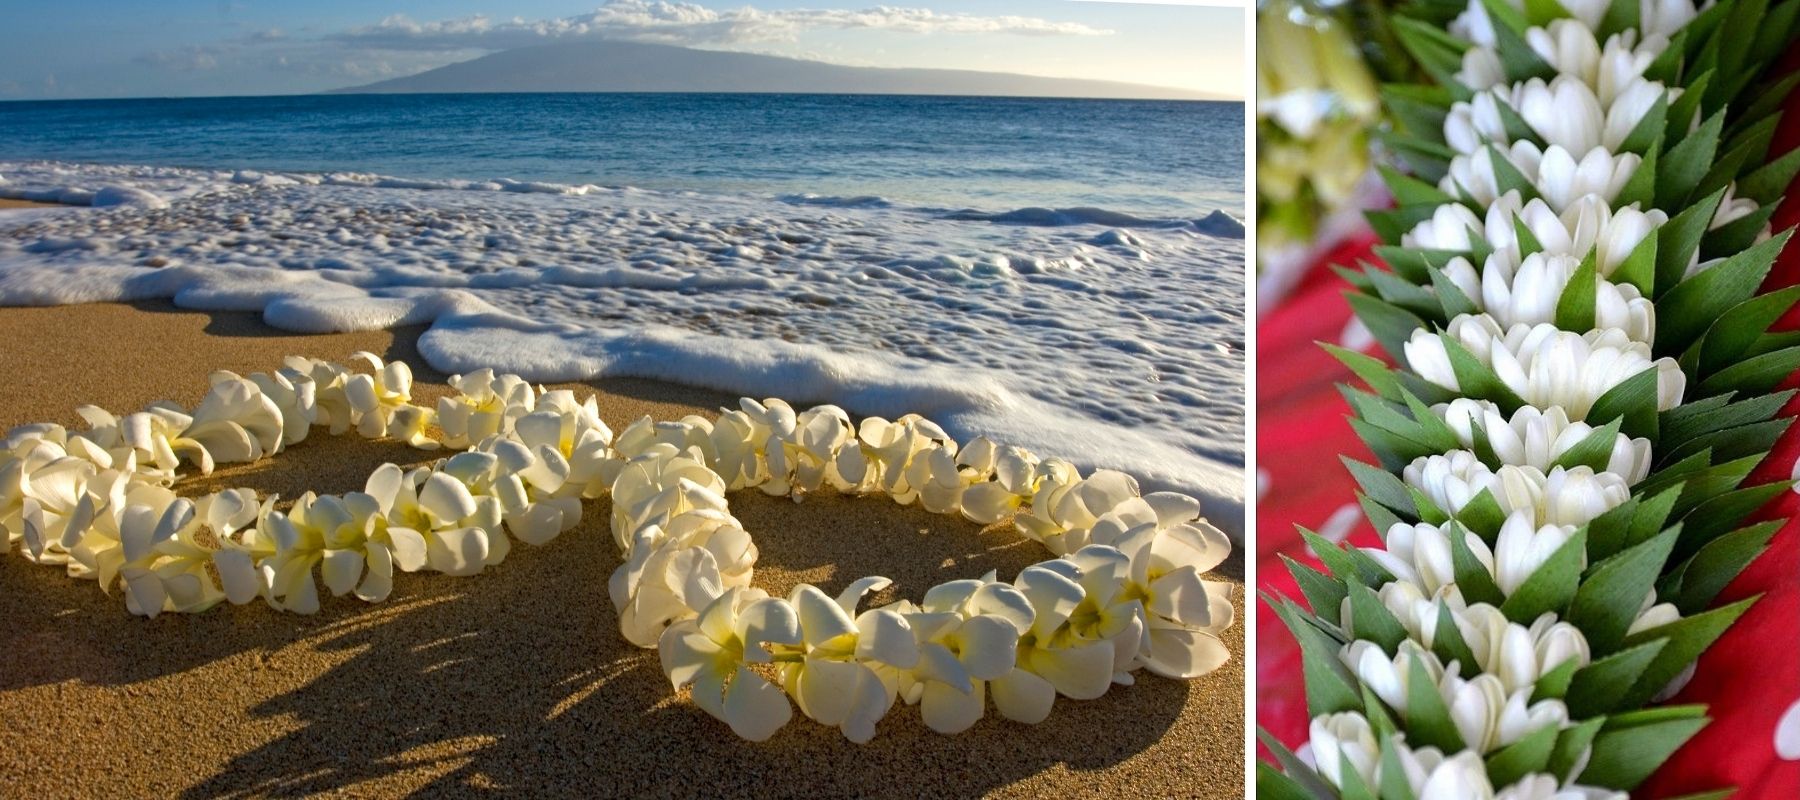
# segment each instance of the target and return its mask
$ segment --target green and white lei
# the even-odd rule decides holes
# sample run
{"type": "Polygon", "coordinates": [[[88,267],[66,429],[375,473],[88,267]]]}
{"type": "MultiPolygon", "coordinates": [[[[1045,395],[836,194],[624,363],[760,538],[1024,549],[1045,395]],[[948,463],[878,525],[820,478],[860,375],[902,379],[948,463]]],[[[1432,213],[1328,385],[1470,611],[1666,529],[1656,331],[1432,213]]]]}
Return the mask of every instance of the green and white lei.
{"type": "Polygon", "coordinates": [[[1772,391],[1800,365],[1796,335],[1767,330],[1800,294],[1796,288],[1758,294],[1789,232],[1771,236],[1767,220],[1800,165],[1800,151],[1769,160],[1779,104],[1800,75],[1766,88],[1759,79],[1792,38],[1800,2],[1655,0],[1420,0],[1394,21],[1397,35],[1435,83],[1385,86],[1381,95],[1396,124],[1384,141],[1412,172],[1383,171],[1398,207],[1370,214],[1387,267],[1346,270],[1352,307],[1400,369],[1354,351],[1334,351],[1369,387],[1345,389],[1356,429],[1381,463],[1347,461],[1383,547],[1340,547],[1307,532],[1327,571],[1288,561],[1307,603],[1268,597],[1303,649],[1311,731],[1303,756],[1264,736],[1278,764],[1259,764],[1258,796],[1284,798],[1584,798],[1625,796],[1706,723],[1704,706],[1646,707],[1683,684],[1696,659],[1754,600],[1715,607],[1714,598],[1764,547],[1778,525],[1741,523],[1789,484],[1742,485],[1790,422],[1774,415],[1793,393],[1772,391]]]}

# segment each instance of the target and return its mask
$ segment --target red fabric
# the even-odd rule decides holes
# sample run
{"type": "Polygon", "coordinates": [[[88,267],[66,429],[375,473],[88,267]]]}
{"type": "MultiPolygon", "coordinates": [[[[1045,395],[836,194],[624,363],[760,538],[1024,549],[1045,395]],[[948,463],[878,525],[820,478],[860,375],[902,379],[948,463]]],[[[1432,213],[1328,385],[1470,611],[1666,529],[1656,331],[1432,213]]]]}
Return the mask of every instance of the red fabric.
{"type": "MultiPolygon", "coordinates": [[[[1371,462],[1372,458],[1345,420],[1350,410],[1334,386],[1354,377],[1315,342],[1341,344],[1352,315],[1341,295],[1347,285],[1327,267],[1370,258],[1371,238],[1349,243],[1316,263],[1298,291],[1258,322],[1258,502],[1256,553],[1260,589],[1304,601],[1279,554],[1319,567],[1301,540],[1296,525],[1323,533],[1344,533],[1350,543],[1364,547],[1380,541],[1360,513],[1349,531],[1331,531],[1327,522],[1354,498],[1355,482],[1337,460],[1338,453],[1371,462]]],[[[1640,789],[1641,797],[1671,797],[1729,786],[1741,787],[1736,800],[1791,800],[1800,796],[1800,761],[1778,757],[1775,742],[1777,724],[1786,716],[1791,738],[1799,736],[1800,690],[1800,519],[1800,496],[1789,491],[1770,503],[1756,518],[1790,520],[1773,538],[1769,549],[1727,588],[1717,601],[1721,604],[1760,594],[1761,598],[1700,658],[1693,679],[1670,703],[1706,703],[1713,720],[1640,789]]],[[[1298,647],[1267,604],[1257,604],[1257,722],[1293,748],[1304,741],[1308,720],[1298,647]]],[[[1753,475],[1753,483],[1789,478],[1800,452],[1800,425],[1796,423],[1753,475]]],[[[1800,283],[1800,244],[1790,244],[1769,279],[1770,288],[1800,283]]],[[[1800,100],[1791,99],[1773,153],[1800,145],[1800,100]]],[[[1791,201],[1773,217],[1776,230],[1800,224],[1800,202],[1791,201]]],[[[1782,324],[1800,330],[1800,309],[1794,309],[1782,324]]],[[[1800,417],[1799,396],[1781,413],[1800,417]]],[[[1788,380],[1785,388],[1800,388],[1799,373],[1788,380]]],[[[1365,353],[1380,350],[1368,342],[1365,353]]]]}

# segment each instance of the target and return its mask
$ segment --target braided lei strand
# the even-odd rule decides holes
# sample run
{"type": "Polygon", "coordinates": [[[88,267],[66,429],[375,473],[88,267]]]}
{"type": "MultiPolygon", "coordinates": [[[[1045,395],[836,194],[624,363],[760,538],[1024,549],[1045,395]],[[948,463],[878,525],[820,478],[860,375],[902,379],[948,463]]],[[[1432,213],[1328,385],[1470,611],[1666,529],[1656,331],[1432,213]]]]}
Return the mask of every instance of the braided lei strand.
{"type": "Polygon", "coordinates": [[[1769,214],[1800,166],[1800,151],[1768,160],[1777,106],[1800,76],[1764,88],[1756,80],[1792,39],[1800,2],[1641,0],[1473,0],[1416,3],[1395,21],[1397,35],[1435,83],[1383,87],[1395,128],[1384,141],[1413,172],[1383,171],[1398,208],[1370,214],[1387,267],[1346,270],[1353,309],[1400,369],[1358,352],[1333,350],[1369,388],[1344,387],[1356,430],[1381,463],[1346,462],[1360,485],[1359,501],[1384,542],[1373,548],[1342,547],[1303,531],[1326,570],[1287,561],[1307,602],[1267,597],[1302,647],[1311,724],[1302,755],[1263,735],[1276,764],[1258,764],[1258,795],[1281,798],[1623,798],[1706,722],[1704,706],[1644,707],[1681,688],[1697,658],[1755,599],[1714,607],[1716,595],[1763,550],[1779,523],[1739,526],[1788,483],[1741,486],[1791,420],[1774,416],[1793,393],[1772,390],[1800,365],[1795,334],[1768,331],[1800,289],[1758,293],[1789,233],[1770,236],[1769,214]]]}
{"type": "Polygon", "coordinates": [[[767,739],[791,719],[790,696],[805,715],[864,743],[897,700],[919,705],[926,725],[948,735],[966,730],[985,714],[989,695],[1001,716],[1028,724],[1046,719],[1057,696],[1095,699],[1139,669],[1182,680],[1211,672],[1230,657],[1218,636],[1234,622],[1230,584],[1201,577],[1230,555],[1230,539],[1202,518],[1195,499],[1168,491],[1142,495],[1131,476],[1105,469],[1083,477],[1073,464],[979,438],[960,445],[924,417],[852,419],[835,405],[796,411],[781,400],[745,400],[716,419],[638,420],[616,435],[600,420],[595,401],[486,370],[449,379],[456,393],[429,409],[411,404],[411,369],[361,352],[371,372],[294,356],[271,374],[214,373],[203,401],[191,411],[163,402],[121,418],[91,405],[79,408],[88,430],[36,423],[11,430],[0,453],[0,525],[25,558],[121,593],[130,612],[147,616],[263,600],[274,609],[310,615],[320,609],[319,581],[331,593],[379,603],[391,593],[394,571],[473,575],[504,560],[515,540],[540,546],[577,526],[587,500],[611,495],[611,534],[624,559],[607,585],[625,639],[658,652],[673,689],[691,686],[694,702],[747,740],[767,739]],[[858,611],[862,596],[891,584],[885,577],[862,577],[834,598],[808,584],[779,599],[751,586],[758,548],[728,507],[727,492],[750,488],[796,498],[818,490],[878,495],[989,525],[1007,518],[1055,556],[1002,583],[994,574],[932,586],[921,599],[858,611]],[[287,511],[242,487],[186,499],[172,491],[183,473],[272,456],[304,440],[314,427],[458,452],[423,468],[379,467],[360,493],[300,496],[287,511]]]}

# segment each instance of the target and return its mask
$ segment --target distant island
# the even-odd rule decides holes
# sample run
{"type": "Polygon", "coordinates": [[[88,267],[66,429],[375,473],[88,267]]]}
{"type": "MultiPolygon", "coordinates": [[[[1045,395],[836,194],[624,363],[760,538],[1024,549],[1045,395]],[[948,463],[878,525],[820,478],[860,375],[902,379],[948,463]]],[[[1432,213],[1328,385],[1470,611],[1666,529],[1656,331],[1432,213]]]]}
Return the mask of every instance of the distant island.
{"type": "Polygon", "coordinates": [[[791,58],[620,41],[591,41],[540,45],[502,51],[409,76],[340,89],[332,93],[675,92],[718,93],[889,94],[1201,100],[1233,99],[1181,89],[1110,81],[1058,78],[966,70],[855,67],[791,58]]]}

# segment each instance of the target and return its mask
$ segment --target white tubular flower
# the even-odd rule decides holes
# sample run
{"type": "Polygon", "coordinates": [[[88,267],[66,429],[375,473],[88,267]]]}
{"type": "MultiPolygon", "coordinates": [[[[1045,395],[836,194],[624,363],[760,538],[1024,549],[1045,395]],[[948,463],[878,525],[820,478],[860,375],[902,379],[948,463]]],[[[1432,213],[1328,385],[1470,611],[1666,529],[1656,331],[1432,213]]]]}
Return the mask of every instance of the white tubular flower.
{"type": "MultiPolygon", "coordinates": [[[[1514,222],[1523,222],[1545,254],[1570,256],[1581,259],[1594,250],[1597,270],[1604,277],[1610,277],[1638,246],[1668,219],[1661,210],[1640,211],[1635,203],[1614,212],[1600,195],[1590,194],[1579,197],[1559,214],[1539,197],[1521,205],[1516,192],[1508,191],[1489,206],[1485,216],[1485,238],[1494,251],[1490,259],[1498,258],[1515,267],[1523,260],[1514,222]]],[[[1471,288],[1476,282],[1459,280],[1458,285],[1473,298],[1479,291],[1471,288]]],[[[1465,258],[1460,268],[1473,277],[1474,271],[1465,258]]]]}
{"type": "Polygon", "coordinates": [[[904,670],[918,666],[920,651],[909,622],[891,609],[876,609],[851,617],[865,592],[884,588],[892,582],[880,577],[866,577],[853,583],[835,600],[809,584],[798,585],[788,597],[798,616],[804,646],[802,658],[785,662],[781,668],[784,687],[806,715],[822,724],[838,727],[849,740],[863,744],[873,738],[875,725],[895,702],[898,690],[884,682],[874,669],[879,665],[904,670]]]}
{"type": "MultiPolygon", "coordinates": [[[[1490,256],[1481,274],[1482,292],[1471,298],[1502,327],[1554,323],[1559,301],[1581,265],[1581,259],[1573,255],[1532,253],[1515,267],[1499,255],[1490,256]]],[[[1654,340],[1655,305],[1630,284],[1614,284],[1596,276],[1595,330],[1616,329],[1633,341],[1648,344],[1654,340]]]]}
{"type": "MultiPolygon", "coordinates": [[[[1437,595],[1441,590],[1455,587],[1455,575],[1449,538],[1457,528],[1452,522],[1437,526],[1420,523],[1414,524],[1396,523],[1384,535],[1384,546],[1361,548],[1362,552],[1380,564],[1396,578],[1395,582],[1382,586],[1409,585],[1425,595],[1437,595]]],[[[1461,534],[1478,559],[1488,552],[1480,537],[1465,530],[1461,534]]],[[[1490,554],[1484,563],[1492,563],[1490,554]]]]}
{"type": "Polygon", "coordinates": [[[1021,631],[1029,629],[1034,614],[1028,600],[1012,586],[990,580],[961,580],[935,586],[926,593],[923,606],[915,608],[903,601],[895,608],[908,619],[917,640],[920,656],[916,668],[897,671],[899,693],[909,704],[919,704],[926,726],[948,735],[966,730],[983,716],[990,684],[994,685],[997,709],[1008,718],[1033,723],[1042,719],[1035,707],[1010,704],[1023,692],[1009,691],[1013,682],[1036,681],[1055,696],[1046,682],[1016,667],[1017,644],[1021,631]]]}
{"type": "Polygon", "coordinates": [[[1444,798],[1457,798],[1461,800],[1491,800],[1493,791],[1486,773],[1485,762],[1477,751],[1465,750],[1447,758],[1434,747],[1412,752],[1401,746],[1401,761],[1415,797],[1444,798]]]}
{"type": "MultiPolygon", "coordinates": [[[[1492,571],[1497,586],[1504,596],[1510,596],[1546,562],[1573,534],[1576,528],[1566,525],[1552,525],[1534,526],[1531,513],[1522,510],[1511,513],[1499,531],[1494,548],[1492,571]]],[[[1585,568],[1585,555],[1582,561],[1585,568]]]]}
{"type": "Polygon", "coordinates": [[[660,663],[676,691],[691,684],[694,702],[709,714],[729,724],[737,735],[751,741],[765,741],[790,720],[793,711],[781,691],[747,665],[773,661],[764,644],[798,644],[801,636],[798,614],[788,601],[768,597],[762,590],[738,587],[727,590],[705,606],[698,617],[675,622],[662,634],[658,647],[660,663]]]}
{"type": "Polygon", "coordinates": [[[1504,94],[1506,90],[1504,86],[1476,93],[1469,101],[1457,101],[1446,115],[1444,126],[1444,138],[1447,145],[1456,153],[1470,153],[1485,148],[1490,143],[1502,143],[1508,141],[1504,120],[1497,105],[1506,102],[1504,94]]]}
{"type": "Polygon", "coordinates": [[[266,519],[276,545],[276,553],[263,562],[262,569],[270,590],[269,603],[274,607],[303,614],[315,613],[320,605],[312,569],[318,564],[327,589],[337,596],[353,592],[363,601],[378,602],[391,593],[394,562],[393,550],[378,522],[384,518],[376,498],[360,492],[340,496],[315,496],[310,492],[298,499],[289,513],[271,512],[266,519]]]}
{"type": "Polygon", "coordinates": [[[992,524],[1018,511],[1037,492],[1039,459],[1028,451],[1014,446],[1001,446],[996,453],[991,480],[969,486],[963,494],[961,511],[964,517],[979,524],[992,524]]]}
{"type": "MultiPolygon", "coordinates": [[[[1494,205],[1503,195],[1499,187],[1494,164],[1494,147],[1481,147],[1470,151],[1462,151],[1453,157],[1446,175],[1439,182],[1439,189],[1454,196],[1466,195],[1474,202],[1484,207],[1494,205]]],[[[1501,157],[1513,165],[1525,176],[1535,180],[1544,154],[1532,141],[1522,140],[1507,145],[1497,144],[1501,157]]]]}
{"type": "Polygon", "coordinates": [[[1611,473],[1595,473],[1585,465],[1574,469],[1554,468],[1547,474],[1533,467],[1508,465],[1492,471],[1469,451],[1417,458],[1403,470],[1402,479],[1425,495],[1442,510],[1455,515],[1484,490],[1489,490],[1502,511],[1510,516],[1515,510],[1531,512],[1533,525],[1581,525],[1629,499],[1629,488],[1622,477],[1611,473]]]}
{"type": "Polygon", "coordinates": [[[289,356],[284,359],[284,369],[310,378],[314,385],[315,424],[325,424],[333,436],[342,435],[355,424],[355,413],[351,407],[346,391],[346,383],[354,374],[346,367],[326,361],[299,356],[289,356]]]}
{"type": "Polygon", "coordinates": [[[1438,688],[1463,741],[1474,752],[1485,754],[1505,747],[1544,727],[1561,728],[1569,722],[1566,705],[1560,700],[1548,699],[1532,703],[1530,699],[1534,686],[1507,692],[1497,676],[1484,673],[1466,681],[1457,675],[1454,665],[1445,675],[1438,688]]]}
{"type": "Polygon", "coordinates": [[[373,370],[373,374],[359,373],[348,377],[344,384],[345,395],[360,436],[373,439],[387,436],[389,424],[396,411],[410,404],[413,377],[410,368],[403,362],[384,363],[381,358],[371,353],[359,351],[352,358],[367,361],[373,370]]]}
{"type": "Polygon", "coordinates": [[[1346,768],[1355,772],[1362,786],[1375,786],[1381,755],[1381,748],[1367,719],[1358,712],[1342,712],[1314,717],[1309,726],[1309,743],[1312,757],[1320,774],[1333,785],[1342,788],[1345,784],[1343,772],[1346,768]]]}
{"type": "Polygon", "coordinates": [[[1545,27],[1534,27],[1526,30],[1524,38],[1528,46],[1560,75],[1569,76],[1591,86],[1596,85],[1602,57],[1601,49],[1593,30],[1575,19],[1561,18],[1549,22],[1545,27]]]}
{"type": "Polygon", "coordinates": [[[1545,774],[1533,774],[1524,777],[1494,794],[1495,800],[1628,800],[1628,793],[1599,788],[1576,785],[1563,785],[1556,777],[1545,774]]]}
{"type": "Polygon", "coordinates": [[[1461,251],[1469,251],[1472,247],[1472,236],[1478,236],[1485,228],[1484,222],[1472,211],[1460,204],[1444,204],[1435,209],[1431,217],[1418,223],[1412,230],[1402,236],[1402,246],[1410,248],[1461,251]]]}
{"type": "Polygon", "coordinates": [[[1652,629],[1678,621],[1680,617],[1679,611],[1672,604],[1656,602],[1656,592],[1652,590],[1646,594],[1639,611],[1628,628],[1628,635],[1652,629]]]}
{"type": "Polygon", "coordinates": [[[1349,641],[1339,652],[1339,659],[1366,686],[1391,708],[1403,715],[1408,707],[1407,694],[1413,658],[1419,659],[1428,677],[1434,685],[1443,679],[1446,670],[1436,656],[1411,639],[1401,641],[1394,656],[1388,656],[1379,645],[1367,640],[1349,641]]]}
{"type": "Polygon", "coordinates": [[[1578,668],[1589,663],[1590,651],[1580,631],[1567,623],[1558,621],[1553,613],[1544,613],[1529,627],[1510,622],[1498,608],[1485,604],[1476,604],[1460,609],[1452,609],[1453,619],[1475,658],[1476,664],[1466,665],[1464,669],[1495,677],[1505,693],[1509,695],[1522,691],[1528,695],[1542,677],[1572,659],[1578,668]]]}
{"type": "Polygon", "coordinates": [[[238,606],[264,594],[263,576],[255,564],[276,553],[274,542],[255,527],[273,505],[273,496],[260,506],[252,489],[236,489],[208,495],[194,502],[183,498],[172,501],[156,523],[151,552],[124,565],[120,572],[126,583],[134,613],[153,616],[160,611],[188,613],[203,611],[226,599],[238,606]]]}
{"type": "MultiPolygon", "coordinates": [[[[1475,446],[1475,431],[1478,426],[1485,435],[1490,449],[1503,464],[1534,467],[1547,473],[1560,457],[1592,434],[1595,428],[1584,422],[1572,422],[1560,406],[1542,410],[1532,406],[1521,406],[1509,419],[1490,401],[1457,398],[1448,403],[1433,406],[1432,411],[1450,427],[1464,448],[1472,450],[1475,446]]],[[[1608,461],[1602,470],[1621,476],[1629,484],[1634,485],[1647,477],[1651,464],[1651,447],[1648,439],[1630,437],[1621,433],[1616,435],[1608,461]]]]}
{"type": "MultiPolygon", "coordinates": [[[[1595,72],[1589,83],[1594,86],[1602,103],[1612,107],[1627,88],[1641,82],[1645,71],[1668,47],[1670,40],[1665,36],[1647,32],[1639,42],[1639,31],[1625,30],[1608,38],[1596,64],[1595,72]]],[[[1671,103],[1676,99],[1680,89],[1669,89],[1671,103]]]]}
{"type": "Polygon", "coordinates": [[[469,374],[452,376],[447,383],[459,393],[454,396],[439,398],[437,405],[437,422],[444,435],[444,444],[452,448],[465,449],[493,435],[510,431],[513,420],[535,410],[536,393],[528,382],[517,376],[509,374],[496,376],[491,369],[483,369],[469,374]]]}
{"type": "Polygon", "coordinates": [[[1715,230],[1757,212],[1760,206],[1754,199],[1736,197],[1736,183],[1734,181],[1728,184],[1719,206],[1708,226],[1708,230],[1715,230]]]}
{"type": "Polygon", "coordinates": [[[1670,37],[1698,16],[1700,3],[1696,3],[1692,0],[1641,0],[1640,5],[1640,17],[1638,30],[1646,36],[1670,37]]]}
{"type": "Polygon", "coordinates": [[[1472,47],[1463,53],[1461,69],[1453,76],[1457,81],[1476,92],[1482,92],[1492,87],[1507,83],[1504,67],[1495,50],[1484,47],[1472,47]]]}
{"type": "Polygon", "coordinates": [[[1501,100],[1510,104],[1524,121],[1541,137],[1547,146],[1563,148],[1571,152],[1586,153],[1596,148],[1616,150],[1620,141],[1609,141],[1606,111],[1592,89],[1578,78],[1571,76],[1557,76],[1547,84],[1540,78],[1534,78],[1511,88],[1510,96],[1501,100]]]}
{"type": "MultiPolygon", "coordinates": [[[[1585,195],[1598,195],[1609,204],[1616,198],[1642,163],[1642,157],[1632,153],[1617,154],[1604,147],[1573,151],[1554,143],[1543,150],[1535,171],[1522,171],[1552,209],[1560,213],[1585,195]],[[1583,154],[1578,161],[1573,154],[1578,152],[1583,154]]],[[[1515,144],[1514,152],[1522,150],[1515,144]]]]}
{"type": "Polygon", "coordinates": [[[1561,405],[1572,419],[1584,419],[1594,403],[1609,390],[1648,369],[1656,369],[1658,389],[1657,410],[1666,410],[1680,403],[1687,378],[1673,358],[1653,358],[1648,344],[1631,340],[1623,331],[1608,329],[1579,334],[1561,330],[1550,324],[1516,325],[1504,330],[1491,316],[1463,314],[1453,319],[1442,334],[1416,329],[1403,349],[1408,363],[1423,379],[1455,391],[1461,391],[1441,337],[1453,337],[1478,360],[1492,368],[1497,377],[1526,403],[1541,408],[1561,405]]]}

